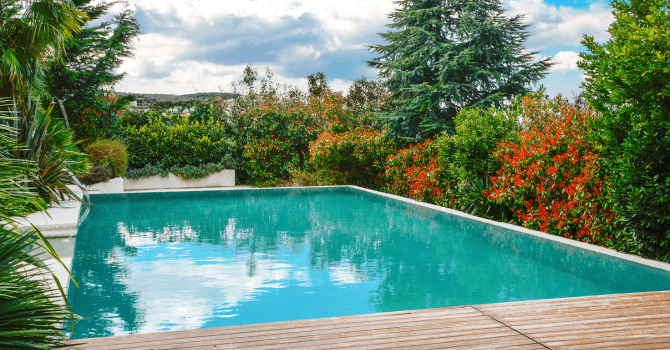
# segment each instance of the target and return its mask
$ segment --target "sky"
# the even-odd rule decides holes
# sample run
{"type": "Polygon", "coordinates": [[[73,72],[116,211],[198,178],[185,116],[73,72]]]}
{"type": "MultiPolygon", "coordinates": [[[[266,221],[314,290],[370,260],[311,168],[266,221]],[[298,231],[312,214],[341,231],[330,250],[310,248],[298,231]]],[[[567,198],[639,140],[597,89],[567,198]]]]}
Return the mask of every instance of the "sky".
{"type": "MultiPolygon", "coordinates": [[[[232,91],[231,83],[240,81],[244,68],[248,65],[263,75],[268,67],[274,75],[273,81],[307,89],[307,75],[323,71],[333,90],[346,92],[353,81],[364,76],[369,79],[377,79],[377,70],[368,67],[365,62],[377,56],[365,46],[387,43],[378,35],[389,30],[386,26],[392,22],[388,15],[396,9],[393,0],[184,0],[128,0],[129,7],[134,11],[143,33],[135,44],[135,57],[124,61],[118,71],[128,74],[114,88],[119,92],[181,94],[200,92],[232,91]]],[[[609,3],[601,0],[502,0],[508,17],[524,14],[524,22],[531,25],[527,30],[530,35],[524,46],[529,51],[538,52],[537,59],[554,56],[557,63],[546,77],[537,83],[546,86],[548,95],[561,94],[568,99],[578,94],[584,78],[583,71],[577,68],[578,53],[587,51],[580,43],[584,34],[593,36],[598,43],[606,42],[610,37],[606,30],[614,20],[609,3]]]]}

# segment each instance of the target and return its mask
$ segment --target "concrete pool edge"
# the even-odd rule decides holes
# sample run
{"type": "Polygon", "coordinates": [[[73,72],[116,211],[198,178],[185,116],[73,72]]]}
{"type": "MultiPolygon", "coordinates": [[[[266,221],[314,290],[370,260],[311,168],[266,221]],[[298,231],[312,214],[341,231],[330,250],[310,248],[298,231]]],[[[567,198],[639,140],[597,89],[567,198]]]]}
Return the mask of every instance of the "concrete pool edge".
{"type": "Polygon", "coordinates": [[[404,197],[351,185],[341,186],[342,187],[347,187],[403,202],[417,205],[427,208],[436,210],[461,217],[485,223],[512,230],[560,243],[576,247],[630,261],[670,272],[670,264],[641,257],[636,255],[620,252],[613,249],[554,235],[539,231],[533,230],[516,225],[500,222],[471,215],[457,210],[419,201],[404,197]]]}

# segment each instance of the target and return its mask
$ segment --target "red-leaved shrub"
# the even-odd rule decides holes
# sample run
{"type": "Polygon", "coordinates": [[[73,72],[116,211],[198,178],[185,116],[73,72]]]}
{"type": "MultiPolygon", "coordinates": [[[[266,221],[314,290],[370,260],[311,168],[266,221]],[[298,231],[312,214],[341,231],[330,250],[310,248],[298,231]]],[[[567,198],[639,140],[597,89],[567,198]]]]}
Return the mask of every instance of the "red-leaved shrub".
{"type": "Polygon", "coordinates": [[[433,203],[440,203],[445,193],[444,183],[441,183],[438,178],[440,169],[438,162],[438,147],[433,141],[429,140],[421,144],[400,150],[397,154],[390,156],[385,167],[385,191],[391,193],[405,196],[416,200],[433,203]]]}
{"type": "Polygon", "coordinates": [[[587,135],[590,122],[598,116],[589,108],[578,108],[558,98],[553,100],[525,97],[523,101],[526,129],[520,132],[520,142],[500,143],[494,153],[503,164],[496,176],[491,177],[491,186],[484,194],[513,210],[523,226],[566,237],[599,244],[606,245],[615,214],[606,204],[603,184],[605,179],[600,167],[600,158],[589,142],[587,135]]]}

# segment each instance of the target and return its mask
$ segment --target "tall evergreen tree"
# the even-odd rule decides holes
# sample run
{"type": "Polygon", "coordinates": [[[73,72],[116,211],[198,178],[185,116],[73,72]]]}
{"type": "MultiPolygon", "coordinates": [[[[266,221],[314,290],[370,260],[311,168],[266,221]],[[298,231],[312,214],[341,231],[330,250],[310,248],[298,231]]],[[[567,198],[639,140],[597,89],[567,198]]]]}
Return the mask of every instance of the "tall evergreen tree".
{"type": "MultiPolygon", "coordinates": [[[[141,34],[139,24],[133,16],[134,12],[125,6],[122,11],[114,16],[110,21],[103,21],[96,25],[88,25],[79,33],[67,41],[64,55],[60,63],[53,66],[47,73],[47,87],[53,96],[63,100],[68,114],[75,113],[83,106],[93,105],[103,89],[110,87],[124,77],[125,73],[117,74],[113,71],[122,64],[124,58],[134,57],[134,49],[132,41],[141,34]]],[[[89,18],[88,23],[98,20],[120,1],[73,0],[78,9],[86,14],[89,18]]]]}
{"type": "Polygon", "coordinates": [[[523,53],[523,44],[528,36],[524,30],[529,26],[522,24],[522,14],[509,19],[503,16],[504,11],[499,0],[400,0],[395,2],[400,8],[389,16],[394,22],[388,26],[392,31],[380,34],[389,44],[368,46],[371,51],[381,54],[367,64],[380,70],[379,76],[400,108],[393,112],[382,115],[390,121],[391,130],[396,137],[414,140],[426,138],[445,130],[453,131],[452,120],[459,110],[469,107],[501,106],[504,100],[530,91],[530,84],[535,83],[546,75],[548,70],[553,64],[550,58],[533,63],[533,57],[537,52],[523,53]]]}

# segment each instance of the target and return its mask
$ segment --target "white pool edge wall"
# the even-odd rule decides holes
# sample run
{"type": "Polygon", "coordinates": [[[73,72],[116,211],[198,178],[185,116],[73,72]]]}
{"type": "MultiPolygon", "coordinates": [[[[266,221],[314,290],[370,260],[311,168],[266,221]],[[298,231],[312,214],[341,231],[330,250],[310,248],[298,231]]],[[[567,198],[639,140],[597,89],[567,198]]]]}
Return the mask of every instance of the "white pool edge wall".
{"type": "Polygon", "coordinates": [[[197,179],[184,179],[172,173],[168,173],[168,177],[162,177],[161,175],[157,175],[145,178],[135,179],[124,178],[122,184],[122,191],[135,191],[140,190],[163,189],[201,188],[216,187],[231,187],[235,186],[235,170],[230,169],[226,169],[211,174],[205,178],[197,179]]]}
{"type": "Polygon", "coordinates": [[[530,229],[520,226],[512,224],[500,222],[471,215],[457,210],[419,201],[404,197],[351,185],[343,186],[325,186],[328,187],[347,187],[403,202],[416,205],[484,223],[512,230],[545,239],[599,253],[644,265],[656,268],[670,272],[670,264],[645,258],[635,255],[619,252],[613,249],[575,240],[530,229]]]}

